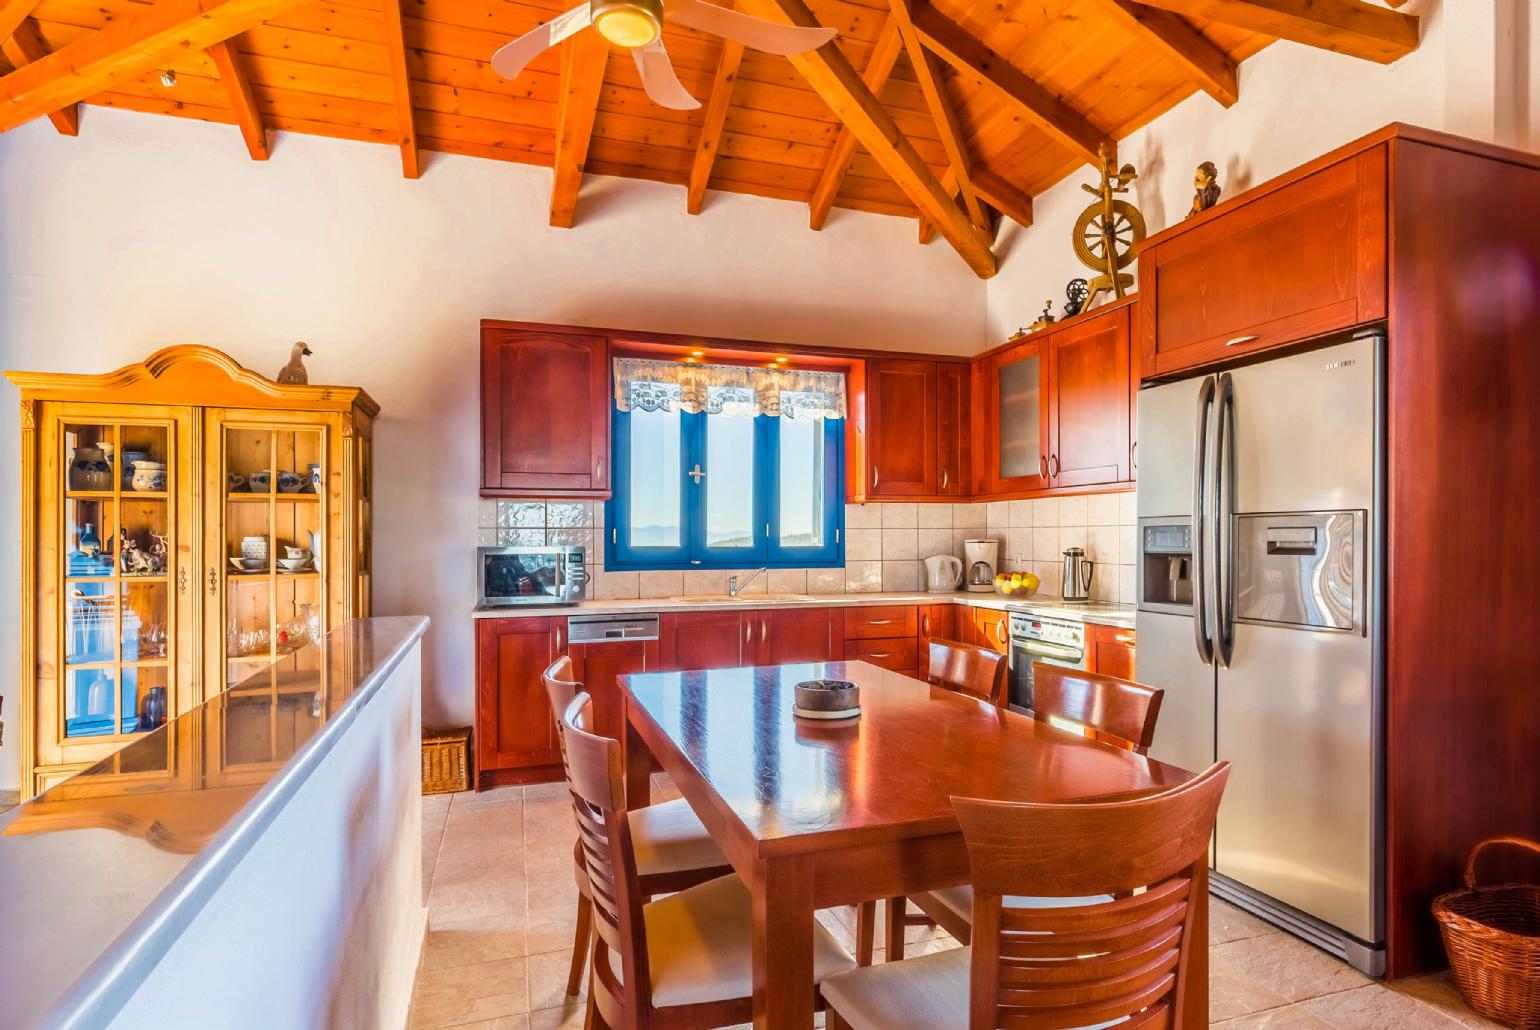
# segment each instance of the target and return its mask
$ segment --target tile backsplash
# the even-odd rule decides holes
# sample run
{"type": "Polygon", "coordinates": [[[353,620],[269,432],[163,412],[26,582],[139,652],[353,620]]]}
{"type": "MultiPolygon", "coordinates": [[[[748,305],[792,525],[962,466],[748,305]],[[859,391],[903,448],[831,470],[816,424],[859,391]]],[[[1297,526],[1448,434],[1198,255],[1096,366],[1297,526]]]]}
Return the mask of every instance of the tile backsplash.
{"type": "MultiPolygon", "coordinates": [[[[1063,549],[1082,546],[1093,564],[1092,598],[1133,603],[1136,543],[1134,493],[1128,492],[1030,500],[945,504],[888,503],[845,506],[845,568],[774,570],[750,583],[743,593],[834,593],[920,590],[925,586],[922,559],[941,552],[963,557],[964,540],[985,537],[998,540],[1002,569],[1034,572],[1041,580],[1040,595],[1059,594],[1063,549]]],[[[603,566],[604,503],[555,499],[481,500],[478,507],[478,546],[584,545],[594,578],[589,596],[597,600],[725,593],[732,570],[608,571],[603,566]]]]}

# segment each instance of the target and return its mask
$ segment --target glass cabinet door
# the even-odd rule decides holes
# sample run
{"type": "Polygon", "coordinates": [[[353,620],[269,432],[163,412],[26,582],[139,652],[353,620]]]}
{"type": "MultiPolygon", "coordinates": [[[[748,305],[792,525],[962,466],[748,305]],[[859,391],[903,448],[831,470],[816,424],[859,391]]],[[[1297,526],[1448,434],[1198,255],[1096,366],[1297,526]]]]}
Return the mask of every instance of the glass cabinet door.
{"type": "Polygon", "coordinates": [[[208,487],[222,500],[210,508],[209,554],[211,594],[222,584],[222,602],[216,613],[224,637],[215,681],[220,689],[242,682],[260,669],[318,639],[325,632],[327,536],[325,490],[327,479],[327,427],[242,421],[214,414],[205,440],[217,455],[217,480],[208,487]]]}
{"type": "Polygon", "coordinates": [[[174,595],[179,539],[177,492],[187,486],[177,482],[177,423],[173,420],[87,421],[65,418],[59,426],[60,470],[63,477],[59,549],[61,684],[62,741],[111,740],[156,729],[185,704],[175,688],[179,631],[174,595]]]}
{"type": "Polygon", "coordinates": [[[1039,344],[1033,343],[1013,348],[997,357],[995,375],[996,389],[994,422],[998,429],[996,480],[1003,489],[1040,489],[1049,485],[1046,451],[1046,399],[1042,388],[1044,359],[1039,344]]]}

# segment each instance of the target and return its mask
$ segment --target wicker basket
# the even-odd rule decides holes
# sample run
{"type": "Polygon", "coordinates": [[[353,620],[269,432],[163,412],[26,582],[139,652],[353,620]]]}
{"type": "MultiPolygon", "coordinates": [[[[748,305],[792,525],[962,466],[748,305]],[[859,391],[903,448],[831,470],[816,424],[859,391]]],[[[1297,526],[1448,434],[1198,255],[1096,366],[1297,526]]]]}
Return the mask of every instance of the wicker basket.
{"type": "Polygon", "coordinates": [[[1514,884],[1476,886],[1477,859],[1484,850],[1495,845],[1508,845],[1540,853],[1540,843],[1514,837],[1495,837],[1478,842],[1469,855],[1464,874],[1464,888],[1436,898],[1431,909],[1438,922],[1458,987],[1473,1009],[1484,1016],[1523,1030],[1540,1030],[1540,885],[1514,884]]]}
{"type": "Polygon", "coordinates": [[[465,727],[440,730],[424,730],[422,741],[422,790],[425,795],[469,790],[471,781],[470,756],[471,728],[465,727]]]}

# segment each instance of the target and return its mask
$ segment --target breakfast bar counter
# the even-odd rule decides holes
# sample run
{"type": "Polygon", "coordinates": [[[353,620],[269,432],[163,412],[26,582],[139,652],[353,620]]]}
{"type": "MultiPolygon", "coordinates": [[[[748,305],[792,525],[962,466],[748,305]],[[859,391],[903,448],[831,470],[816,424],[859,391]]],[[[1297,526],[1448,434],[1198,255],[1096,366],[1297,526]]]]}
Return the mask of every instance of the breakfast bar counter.
{"type": "Polygon", "coordinates": [[[165,1025],[171,1004],[181,1025],[268,1026],[331,1025],[403,1025],[421,936],[420,857],[420,642],[429,621],[419,616],[353,620],[171,721],[0,818],[0,993],[7,1027],[165,1025]]]}

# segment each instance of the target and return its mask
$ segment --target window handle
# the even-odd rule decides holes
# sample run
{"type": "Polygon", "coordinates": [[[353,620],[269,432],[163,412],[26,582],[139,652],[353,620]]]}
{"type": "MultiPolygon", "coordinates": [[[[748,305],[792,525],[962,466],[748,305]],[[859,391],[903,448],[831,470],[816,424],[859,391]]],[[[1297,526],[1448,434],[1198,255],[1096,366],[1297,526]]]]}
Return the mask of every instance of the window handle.
{"type": "Polygon", "coordinates": [[[693,468],[685,474],[693,478],[695,485],[700,485],[702,479],[708,475],[707,471],[702,470],[698,462],[693,468]]]}

